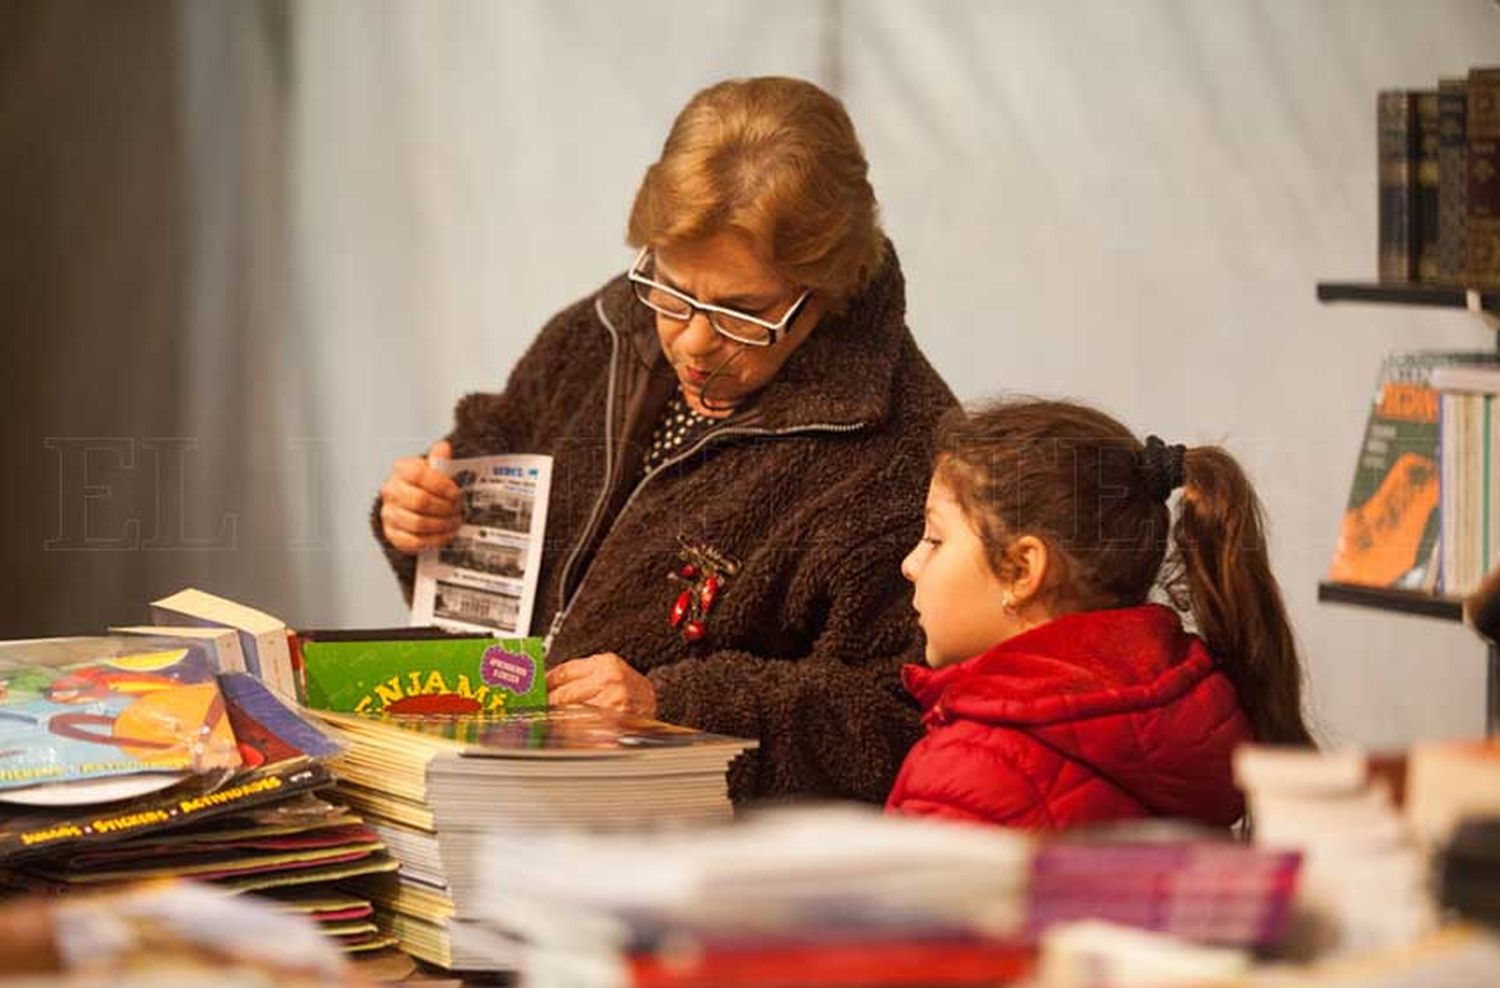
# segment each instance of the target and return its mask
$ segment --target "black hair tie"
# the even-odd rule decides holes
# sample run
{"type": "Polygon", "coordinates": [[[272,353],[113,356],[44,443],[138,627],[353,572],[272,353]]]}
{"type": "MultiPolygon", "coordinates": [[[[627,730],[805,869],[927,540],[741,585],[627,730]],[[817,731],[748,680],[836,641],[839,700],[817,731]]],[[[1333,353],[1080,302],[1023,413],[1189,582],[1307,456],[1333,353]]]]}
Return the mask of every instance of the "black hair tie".
{"type": "Polygon", "coordinates": [[[1141,473],[1150,491],[1157,500],[1165,503],[1175,489],[1183,485],[1185,478],[1184,459],[1187,447],[1181,445],[1168,445],[1155,435],[1149,435],[1145,441],[1141,465],[1141,473]]]}

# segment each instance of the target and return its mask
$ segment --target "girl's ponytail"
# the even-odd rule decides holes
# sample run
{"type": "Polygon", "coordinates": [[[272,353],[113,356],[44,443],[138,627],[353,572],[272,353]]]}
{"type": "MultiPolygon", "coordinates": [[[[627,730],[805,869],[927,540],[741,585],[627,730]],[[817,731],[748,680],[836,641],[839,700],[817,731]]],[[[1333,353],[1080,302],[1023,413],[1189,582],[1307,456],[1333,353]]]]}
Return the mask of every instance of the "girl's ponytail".
{"type": "Polygon", "coordinates": [[[1261,505],[1241,468],[1229,454],[1215,446],[1189,448],[1183,457],[1184,489],[1172,539],[1199,634],[1223,663],[1259,742],[1308,745],[1315,744],[1302,717],[1301,669],[1280,591],[1270,568],[1261,505]]]}

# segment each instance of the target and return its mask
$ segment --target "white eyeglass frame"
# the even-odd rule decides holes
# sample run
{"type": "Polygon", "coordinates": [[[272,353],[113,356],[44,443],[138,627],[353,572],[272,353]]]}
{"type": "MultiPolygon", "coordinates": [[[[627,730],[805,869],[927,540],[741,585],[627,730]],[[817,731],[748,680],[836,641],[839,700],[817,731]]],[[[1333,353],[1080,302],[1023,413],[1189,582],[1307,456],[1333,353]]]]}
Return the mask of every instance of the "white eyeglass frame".
{"type": "Polygon", "coordinates": [[[637,300],[656,313],[679,322],[689,322],[697,311],[704,312],[712,329],[721,336],[747,346],[766,347],[775,345],[786,333],[788,325],[799,315],[812,293],[812,289],[805,289],[790,306],[780,320],[773,322],[733,309],[702,302],[676,289],[646,277],[641,270],[651,250],[650,246],[642,248],[627,274],[628,280],[633,284],[664,292],[689,307],[686,315],[666,310],[652,303],[639,292],[634,292],[637,300]],[[761,327],[767,331],[767,338],[762,340],[745,338],[723,328],[713,319],[716,314],[739,320],[761,327]]]}

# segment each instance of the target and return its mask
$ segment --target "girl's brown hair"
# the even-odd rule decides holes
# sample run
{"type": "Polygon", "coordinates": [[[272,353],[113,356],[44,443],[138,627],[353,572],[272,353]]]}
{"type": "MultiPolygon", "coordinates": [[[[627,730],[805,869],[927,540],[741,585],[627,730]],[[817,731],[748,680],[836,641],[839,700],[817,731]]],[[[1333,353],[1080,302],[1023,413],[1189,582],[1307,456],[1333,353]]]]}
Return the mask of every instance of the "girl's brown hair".
{"type": "Polygon", "coordinates": [[[676,118],[658,161],[649,167],[636,195],[629,222],[628,241],[634,246],[666,247],[731,230],[745,234],[769,263],[792,283],[824,294],[836,308],[866,286],[883,264],[885,241],[878,223],[875,195],[867,177],[867,162],[842,102],[809,82],[791,78],[763,77],[725,81],[698,92],[676,118]]]}
{"type": "Polygon", "coordinates": [[[1183,496],[1175,527],[1167,504],[1173,451],[1154,442],[1150,451],[1125,426],[1097,410],[1063,401],[1021,400],[997,403],[970,414],[951,413],[940,430],[937,470],[981,536],[992,569],[1004,578],[1012,568],[1007,551],[1015,538],[1030,534],[1046,542],[1055,567],[1044,590],[1053,612],[1140,606],[1159,585],[1177,607],[1191,611],[1196,627],[1234,685],[1258,740],[1269,743],[1313,744],[1301,710],[1301,666],[1278,585],[1270,570],[1261,504],[1244,473],[1227,451],[1210,445],[1179,450],[1183,496]]]}

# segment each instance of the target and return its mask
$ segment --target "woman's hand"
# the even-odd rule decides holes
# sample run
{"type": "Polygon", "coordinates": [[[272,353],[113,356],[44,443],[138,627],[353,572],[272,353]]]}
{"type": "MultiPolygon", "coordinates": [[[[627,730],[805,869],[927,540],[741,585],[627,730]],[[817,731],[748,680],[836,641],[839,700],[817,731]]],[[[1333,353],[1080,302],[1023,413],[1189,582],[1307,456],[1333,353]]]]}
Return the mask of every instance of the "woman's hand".
{"type": "Polygon", "coordinates": [[[657,706],[656,694],[652,683],[615,653],[603,653],[562,663],[546,672],[549,705],[583,704],[650,718],[655,717],[657,706]]]}
{"type": "Polygon", "coordinates": [[[460,489],[449,476],[434,467],[429,461],[439,459],[446,462],[452,455],[448,441],[440,441],[431,448],[426,457],[410,457],[397,460],[389,477],[380,490],[382,504],[380,513],[384,535],[399,552],[412,553],[443,546],[450,541],[462,522],[460,489]]]}

